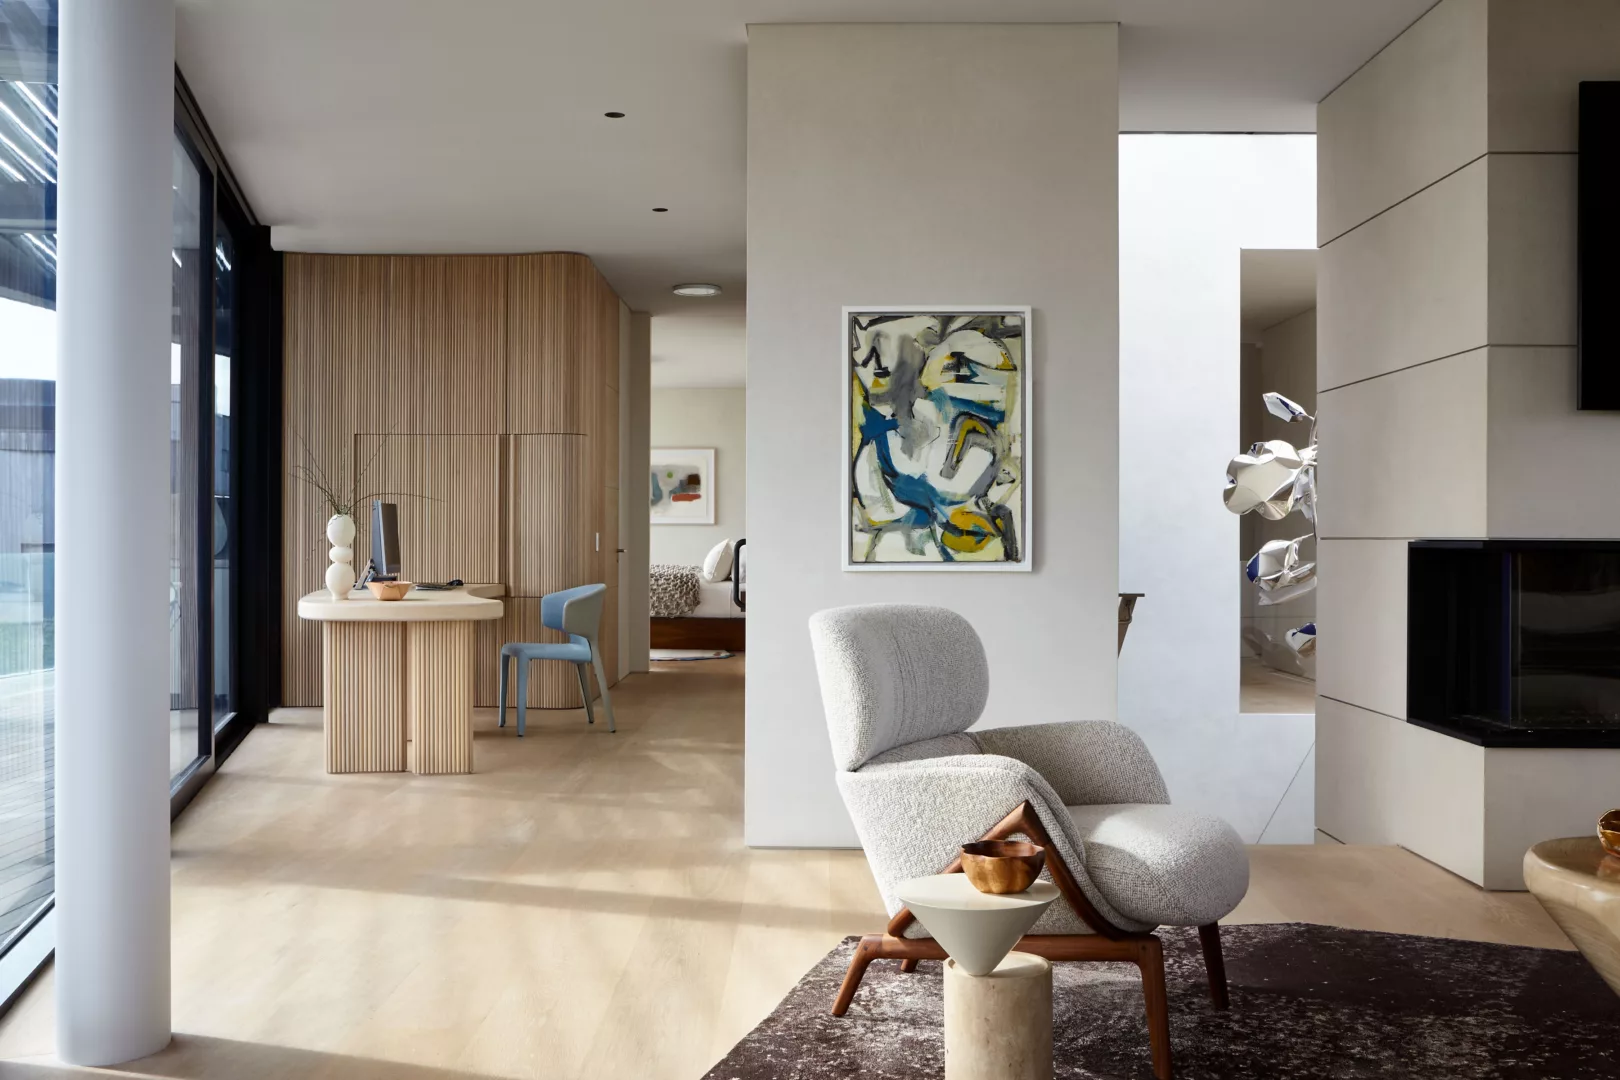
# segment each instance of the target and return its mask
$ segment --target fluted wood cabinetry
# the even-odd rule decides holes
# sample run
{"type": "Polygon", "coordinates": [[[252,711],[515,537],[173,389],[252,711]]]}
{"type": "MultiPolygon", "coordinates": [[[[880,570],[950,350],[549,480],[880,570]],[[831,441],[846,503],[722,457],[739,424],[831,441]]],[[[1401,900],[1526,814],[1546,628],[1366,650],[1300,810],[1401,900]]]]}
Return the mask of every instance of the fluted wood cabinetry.
{"type": "MultiPolygon", "coordinates": [[[[467,582],[506,582],[501,566],[502,471],[500,435],[394,435],[360,434],[355,437],[356,458],[367,470],[363,492],[378,492],[398,503],[403,576],[409,580],[443,581],[458,577],[467,582]]],[[[357,568],[362,568],[371,547],[371,518],[363,513],[357,523],[357,568]]]]}
{"type": "MultiPolygon", "coordinates": [[[[551,640],[539,624],[539,597],[591,581],[609,585],[601,642],[610,679],[617,669],[618,429],[618,298],[587,257],[573,253],[511,256],[356,256],[288,254],[285,266],[287,472],[310,456],[347,478],[356,463],[367,468],[360,490],[398,493],[404,573],[414,579],[500,582],[507,586],[506,616],[477,628],[474,661],[479,706],[496,702],[496,652],[501,641],[551,640]]],[[[319,705],[322,689],[320,628],[295,617],[296,598],[320,586],[327,560],[323,531],[326,513],[315,493],[288,476],[284,489],[284,704],[319,705]]],[[[530,705],[573,709],[581,703],[572,672],[565,665],[539,664],[531,675],[530,705]]],[[[357,565],[369,552],[369,507],[358,520],[357,565]]]]}

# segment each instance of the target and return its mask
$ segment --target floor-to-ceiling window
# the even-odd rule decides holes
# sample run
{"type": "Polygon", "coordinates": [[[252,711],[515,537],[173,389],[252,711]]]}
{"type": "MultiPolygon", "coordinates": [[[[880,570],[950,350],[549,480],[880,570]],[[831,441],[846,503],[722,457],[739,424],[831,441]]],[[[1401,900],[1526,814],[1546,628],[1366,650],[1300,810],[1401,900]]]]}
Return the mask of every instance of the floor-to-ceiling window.
{"type": "Polygon", "coordinates": [[[56,168],[55,3],[35,1],[0,6],[0,303],[0,956],[32,923],[54,894],[53,834],[54,502],[56,348],[54,219],[56,168]]]}
{"type": "MultiPolygon", "coordinates": [[[[257,226],[183,80],[177,80],[173,167],[169,519],[170,767],[174,807],[182,808],[251,723],[264,718],[277,680],[263,653],[251,651],[243,662],[253,681],[244,681],[238,644],[244,619],[261,628],[273,619],[264,597],[279,595],[279,581],[242,596],[240,520],[277,534],[271,462],[279,461],[276,416],[279,284],[266,230],[257,226]]],[[[54,890],[53,792],[55,409],[56,350],[56,31],[59,0],[5,0],[0,5],[0,1005],[48,953],[54,890]]],[[[260,549],[248,542],[245,555],[274,574],[260,549]]]]}
{"type": "Polygon", "coordinates": [[[235,586],[237,514],[234,441],[235,431],[232,420],[233,358],[240,353],[236,346],[236,243],[224,219],[216,214],[213,258],[214,300],[213,308],[212,497],[212,565],[213,645],[212,670],[213,721],[216,729],[228,722],[236,711],[234,637],[230,631],[238,616],[235,586]]]}
{"type": "Polygon", "coordinates": [[[201,565],[207,556],[200,531],[200,481],[210,438],[204,426],[204,403],[212,400],[212,349],[204,349],[212,337],[209,298],[213,267],[212,248],[204,243],[213,218],[204,191],[205,175],[178,131],[173,144],[173,209],[170,398],[170,494],[172,513],[170,576],[170,771],[175,782],[209,753],[211,725],[199,723],[204,701],[209,701],[206,661],[210,642],[202,630],[211,621],[204,594],[210,585],[201,565]],[[211,356],[205,375],[204,354],[211,356]]]}

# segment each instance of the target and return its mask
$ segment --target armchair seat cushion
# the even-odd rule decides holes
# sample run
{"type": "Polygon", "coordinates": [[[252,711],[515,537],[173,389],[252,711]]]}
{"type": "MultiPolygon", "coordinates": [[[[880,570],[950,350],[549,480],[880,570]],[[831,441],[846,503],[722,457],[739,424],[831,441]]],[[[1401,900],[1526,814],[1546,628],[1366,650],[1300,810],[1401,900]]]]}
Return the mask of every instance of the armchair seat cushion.
{"type": "Polygon", "coordinates": [[[1096,889],[1122,914],[1148,925],[1197,926],[1213,923],[1233,910],[1246,894],[1250,875],[1247,851],[1235,830],[1219,817],[1162,804],[1123,803],[1066,807],[1084,847],[1084,865],[1096,889]]]}

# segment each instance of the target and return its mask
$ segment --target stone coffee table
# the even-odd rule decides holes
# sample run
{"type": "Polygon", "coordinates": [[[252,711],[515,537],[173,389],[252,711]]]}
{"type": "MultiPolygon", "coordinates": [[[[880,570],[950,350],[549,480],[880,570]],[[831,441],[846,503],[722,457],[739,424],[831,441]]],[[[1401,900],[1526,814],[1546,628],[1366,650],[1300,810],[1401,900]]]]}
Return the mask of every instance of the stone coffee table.
{"type": "Polygon", "coordinates": [[[1535,845],[1526,853],[1523,866],[1526,886],[1612,989],[1620,995],[1620,859],[1606,855],[1598,839],[1594,836],[1547,840],[1535,845]]]}

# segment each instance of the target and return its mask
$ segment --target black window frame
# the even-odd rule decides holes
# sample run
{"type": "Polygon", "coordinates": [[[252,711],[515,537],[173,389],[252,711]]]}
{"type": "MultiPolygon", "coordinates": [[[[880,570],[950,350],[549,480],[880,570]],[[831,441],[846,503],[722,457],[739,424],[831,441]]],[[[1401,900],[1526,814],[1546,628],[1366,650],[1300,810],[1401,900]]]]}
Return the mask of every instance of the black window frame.
{"type": "MultiPolygon", "coordinates": [[[[231,356],[232,497],[238,499],[229,632],[235,711],[216,726],[213,714],[213,626],[214,372],[214,273],[199,272],[201,378],[186,407],[199,410],[197,542],[200,554],[197,604],[208,633],[199,633],[199,681],[198,756],[171,781],[171,819],[181,813],[256,724],[267,721],[281,694],[282,350],[282,257],[271,247],[270,228],[260,224],[177,65],[175,72],[175,133],[204,178],[199,247],[206,260],[214,257],[216,220],[223,220],[236,245],[234,300],[235,347],[231,356]]],[[[7,1012],[54,953],[54,896],[40,905],[0,955],[0,1016],[7,1012]]],[[[54,184],[46,201],[54,232],[54,184]]]]}

